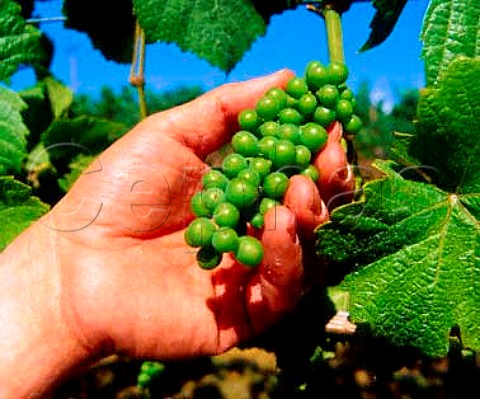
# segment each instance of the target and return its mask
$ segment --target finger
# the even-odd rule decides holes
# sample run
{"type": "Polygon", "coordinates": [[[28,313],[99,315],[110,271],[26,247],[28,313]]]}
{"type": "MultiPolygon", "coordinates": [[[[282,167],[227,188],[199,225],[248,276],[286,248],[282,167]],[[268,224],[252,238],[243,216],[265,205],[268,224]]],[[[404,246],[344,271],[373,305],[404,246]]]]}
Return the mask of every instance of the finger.
{"type": "Polygon", "coordinates": [[[319,192],[314,182],[306,176],[297,175],[290,178],[289,185],[284,197],[283,203],[296,215],[297,230],[302,241],[309,241],[314,240],[315,236],[314,231],[317,226],[329,219],[329,213],[327,207],[320,197],[319,192]]]}
{"type": "Polygon", "coordinates": [[[335,122],[329,129],[329,134],[326,147],[320,152],[314,162],[319,172],[319,178],[317,183],[321,197],[330,211],[340,205],[351,201],[353,197],[355,185],[354,176],[351,167],[348,162],[346,152],[341,144],[342,134],[341,123],[335,122]]]}
{"type": "Polygon", "coordinates": [[[265,223],[262,238],[264,249],[264,257],[257,273],[253,275],[246,288],[246,303],[253,329],[257,332],[264,329],[276,321],[280,316],[294,308],[303,290],[302,250],[296,232],[296,224],[295,215],[283,205],[269,211],[265,216],[265,223]]]}
{"type": "Polygon", "coordinates": [[[203,159],[210,153],[218,149],[229,140],[231,134],[238,128],[237,117],[241,110],[254,107],[257,100],[271,87],[284,87],[289,79],[293,76],[293,72],[288,70],[282,70],[273,74],[243,82],[223,85],[182,106],[152,116],[146,122],[154,132],[165,135],[181,143],[192,150],[199,157],[203,159]]]}

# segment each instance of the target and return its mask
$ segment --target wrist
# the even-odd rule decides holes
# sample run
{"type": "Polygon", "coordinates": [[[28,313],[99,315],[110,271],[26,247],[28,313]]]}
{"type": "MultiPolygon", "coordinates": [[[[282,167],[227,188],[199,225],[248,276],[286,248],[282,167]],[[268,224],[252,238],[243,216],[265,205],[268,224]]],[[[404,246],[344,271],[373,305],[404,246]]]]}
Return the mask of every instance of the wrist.
{"type": "Polygon", "coordinates": [[[0,256],[0,318],[2,327],[0,331],[0,384],[0,399],[42,397],[62,379],[78,367],[89,360],[90,353],[82,343],[65,307],[67,305],[63,299],[61,269],[57,256],[56,232],[41,222],[37,222],[19,236],[0,256]]]}

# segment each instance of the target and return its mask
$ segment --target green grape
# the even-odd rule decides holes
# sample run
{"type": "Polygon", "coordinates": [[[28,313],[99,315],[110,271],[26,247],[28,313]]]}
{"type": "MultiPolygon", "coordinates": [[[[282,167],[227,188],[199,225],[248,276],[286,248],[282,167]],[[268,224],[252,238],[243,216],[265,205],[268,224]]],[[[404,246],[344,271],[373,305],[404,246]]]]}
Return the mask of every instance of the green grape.
{"type": "Polygon", "coordinates": [[[288,184],[288,178],[286,174],[282,172],[273,172],[265,177],[263,184],[263,189],[266,196],[273,199],[281,199],[286,191],[288,184]]]}
{"type": "Polygon", "coordinates": [[[333,122],[336,120],[336,112],[333,110],[329,108],[322,106],[318,106],[315,111],[313,118],[315,122],[322,126],[326,128],[333,122]]]}
{"type": "Polygon", "coordinates": [[[305,145],[312,153],[315,153],[321,149],[326,143],[328,139],[328,135],[325,129],[321,125],[311,122],[302,126],[301,131],[300,140],[301,144],[305,145]]]}
{"type": "Polygon", "coordinates": [[[260,213],[256,213],[250,220],[250,225],[256,229],[261,229],[264,225],[264,216],[260,213]]]}
{"type": "Polygon", "coordinates": [[[266,121],[260,126],[258,130],[261,136],[277,136],[279,131],[280,125],[278,122],[270,121],[266,121]]]}
{"type": "Polygon", "coordinates": [[[317,106],[317,100],[316,96],[311,93],[306,93],[299,99],[297,105],[297,109],[305,116],[311,115],[315,110],[317,106]]]}
{"type": "Polygon", "coordinates": [[[190,204],[191,205],[191,209],[195,216],[200,217],[207,217],[211,216],[211,212],[206,208],[203,202],[203,192],[197,192],[192,196],[190,204]]]}
{"type": "Polygon", "coordinates": [[[250,132],[246,131],[238,131],[232,138],[231,143],[233,148],[235,152],[240,154],[246,157],[251,157],[257,155],[258,140],[256,136],[250,132]]]}
{"type": "Polygon", "coordinates": [[[260,174],[254,169],[250,167],[247,169],[241,170],[237,177],[243,179],[254,186],[259,186],[261,182],[260,174]]]}
{"type": "Polygon", "coordinates": [[[308,92],[308,87],[306,82],[304,78],[298,77],[294,77],[288,81],[286,87],[286,93],[295,99],[300,99],[302,96],[308,92]]]}
{"type": "Polygon", "coordinates": [[[274,97],[269,96],[265,96],[260,98],[257,103],[255,108],[258,115],[266,121],[273,120],[277,115],[281,108],[280,104],[278,102],[274,97]]]}
{"type": "Polygon", "coordinates": [[[280,203],[272,198],[264,197],[261,201],[259,207],[259,212],[263,215],[264,215],[271,209],[275,208],[275,206],[280,205],[280,203]]]}
{"type": "Polygon", "coordinates": [[[296,153],[296,165],[303,169],[307,167],[310,163],[312,157],[311,152],[306,146],[302,145],[298,145],[295,147],[296,153]]]}
{"type": "Polygon", "coordinates": [[[288,107],[283,109],[279,112],[278,117],[279,121],[283,124],[288,124],[299,125],[303,122],[303,117],[301,113],[296,109],[294,108],[288,107]]]}
{"type": "Polygon", "coordinates": [[[239,223],[240,217],[240,213],[238,209],[232,204],[228,202],[221,202],[215,209],[213,213],[213,218],[216,224],[222,227],[230,227],[234,228],[239,223]]]}
{"type": "Polygon", "coordinates": [[[287,104],[287,96],[284,90],[280,88],[271,88],[265,93],[265,97],[266,96],[276,99],[280,107],[280,109],[284,108],[287,104]]]}
{"type": "Polygon", "coordinates": [[[250,159],[249,163],[249,167],[254,170],[258,172],[261,181],[263,181],[266,176],[270,173],[272,166],[272,161],[268,159],[257,157],[255,158],[250,159]]]}
{"type": "Polygon", "coordinates": [[[350,120],[346,123],[345,128],[346,132],[351,134],[355,134],[359,132],[362,127],[362,122],[360,118],[356,115],[355,114],[351,116],[350,120]]]}
{"type": "Polygon", "coordinates": [[[298,102],[298,100],[289,95],[287,95],[287,99],[285,107],[282,108],[292,108],[296,109],[297,104],[298,102]]]}
{"type": "Polygon", "coordinates": [[[251,109],[245,109],[239,113],[238,118],[238,122],[240,129],[248,131],[255,132],[256,130],[262,122],[261,118],[258,115],[255,110],[251,109]]]}
{"type": "Polygon", "coordinates": [[[344,83],[347,79],[349,74],[347,66],[342,62],[337,61],[333,61],[335,62],[330,63],[327,68],[329,76],[329,82],[335,85],[340,85],[344,83]]]}
{"type": "Polygon", "coordinates": [[[254,267],[258,265],[261,261],[264,253],[262,244],[259,240],[251,236],[246,235],[239,238],[238,248],[235,253],[235,257],[237,261],[245,266],[250,267],[254,267]]]}
{"type": "Polygon", "coordinates": [[[275,144],[278,139],[272,136],[266,136],[259,140],[258,145],[258,155],[262,156],[269,159],[272,159],[275,144]]]}
{"type": "Polygon", "coordinates": [[[238,236],[237,232],[233,229],[229,227],[221,227],[213,234],[212,239],[212,245],[215,250],[220,253],[235,252],[238,246],[238,236]]]}
{"type": "Polygon", "coordinates": [[[148,375],[144,373],[140,373],[137,378],[137,386],[144,389],[148,387],[150,385],[151,381],[151,377],[148,375]]]}
{"type": "Polygon", "coordinates": [[[328,82],[329,78],[329,73],[326,67],[322,63],[314,61],[309,64],[306,69],[305,75],[307,84],[312,91],[318,90],[319,88],[323,86],[328,82]]]}
{"type": "Polygon", "coordinates": [[[339,94],[338,90],[334,85],[328,84],[321,87],[317,90],[316,95],[321,104],[328,108],[334,108],[336,104],[339,94]]]}
{"type": "Polygon", "coordinates": [[[220,203],[224,202],[225,196],[224,191],[218,188],[210,188],[205,190],[202,193],[202,200],[204,207],[208,210],[211,215],[215,209],[220,203]]]}
{"type": "Polygon", "coordinates": [[[278,134],[278,137],[281,139],[290,141],[295,144],[299,143],[300,135],[300,129],[297,125],[289,124],[287,123],[280,126],[278,134]]]}
{"type": "Polygon", "coordinates": [[[316,182],[317,181],[319,177],[319,173],[317,168],[313,165],[308,165],[301,173],[301,174],[311,178],[312,180],[312,181],[316,182]]]}
{"type": "Polygon", "coordinates": [[[336,106],[336,110],[338,118],[343,122],[344,121],[349,121],[353,113],[353,108],[351,102],[347,100],[343,99],[339,99],[336,106]]]}
{"type": "Polygon", "coordinates": [[[239,178],[234,178],[228,183],[226,188],[225,195],[226,200],[236,206],[240,210],[244,209],[254,204],[258,197],[258,188],[244,180],[239,178]]]}
{"type": "Polygon", "coordinates": [[[219,188],[223,190],[224,190],[229,179],[220,171],[218,170],[212,169],[207,172],[203,175],[202,181],[204,189],[213,188],[219,188]]]}
{"type": "Polygon", "coordinates": [[[354,98],[354,94],[352,90],[348,88],[347,88],[340,93],[340,98],[347,100],[351,102],[354,98]]]}
{"type": "Polygon", "coordinates": [[[295,144],[290,141],[286,140],[278,140],[274,145],[272,161],[273,163],[273,167],[278,169],[287,166],[295,165],[296,157],[296,153],[295,144]]]}
{"type": "Polygon", "coordinates": [[[223,172],[228,178],[232,178],[236,177],[241,170],[246,169],[248,165],[245,157],[240,154],[234,153],[226,156],[222,163],[222,168],[223,172]]]}
{"type": "Polygon", "coordinates": [[[212,269],[219,265],[222,259],[222,254],[218,252],[210,245],[202,247],[197,253],[196,258],[198,263],[201,268],[208,270],[212,269]]]}
{"type": "Polygon", "coordinates": [[[194,247],[202,247],[210,245],[213,234],[217,228],[211,220],[204,217],[199,217],[191,222],[185,231],[184,235],[185,241],[189,246],[194,247]]]}

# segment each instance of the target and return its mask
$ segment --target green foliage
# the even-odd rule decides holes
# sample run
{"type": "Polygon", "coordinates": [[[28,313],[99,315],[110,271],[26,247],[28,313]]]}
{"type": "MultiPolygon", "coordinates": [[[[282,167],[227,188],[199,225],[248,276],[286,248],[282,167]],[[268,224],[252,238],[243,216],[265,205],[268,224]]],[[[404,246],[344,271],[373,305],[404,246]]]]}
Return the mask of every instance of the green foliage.
{"type": "Polygon", "coordinates": [[[28,131],[22,120],[20,111],[25,108],[25,104],[21,99],[19,95],[15,92],[0,86],[0,175],[11,173],[19,173],[24,159],[27,155],[26,150],[26,139],[28,131]]]}
{"type": "MultiPolygon", "coordinates": [[[[184,51],[190,51],[225,71],[230,71],[242,57],[256,39],[266,33],[267,21],[270,15],[260,15],[257,11],[253,2],[242,0],[197,0],[193,2],[188,0],[133,0],[134,10],[149,42],[161,41],[169,43],[175,43],[184,51]]],[[[264,12],[268,12],[269,8],[263,8],[264,12]]]]}
{"type": "Polygon", "coordinates": [[[48,68],[50,61],[50,54],[46,51],[44,39],[41,32],[31,25],[26,24],[21,15],[21,7],[15,2],[11,0],[2,0],[0,3],[0,81],[7,81],[10,76],[14,74],[20,65],[32,65],[39,75],[44,75],[48,72],[48,68]]]}
{"type": "Polygon", "coordinates": [[[4,249],[11,240],[12,240],[32,223],[48,211],[49,207],[36,198],[31,197],[31,188],[9,176],[0,176],[0,218],[2,221],[2,229],[0,235],[0,252],[4,249]]]}
{"type": "Polygon", "coordinates": [[[374,6],[377,10],[370,24],[371,32],[368,39],[365,44],[361,47],[360,51],[365,51],[377,46],[385,41],[387,37],[391,34],[405,5],[408,0],[372,0],[374,6]]]}
{"type": "Polygon", "coordinates": [[[480,278],[480,265],[476,248],[480,242],[479,217],[480,172],[478,167],[480,130],[477,125],[480,115],[480,102],[478,81],[480,61],[462,58],[453,62],[437,86],[424,92],[420,101],[418,129],[411,142],[411,151],[422,163],[416,167],[432,177],[435,184],[427,184],[411,178],[411,170],[394,163],[380,164],[387,177],[368,183],[363,187],[363,200],[335,210],[330,221],[318,230],[317,252],[336,264],[337,270],[348,274],[340,286],[350,294],[351,312],[354,321],[370,323],[374,332],[389,337],[394,343],[417,346],[430,355],[444,355],[448,347],[448,333],[454,325],[460,326],[464,344],[474,349],[480,349],[480,324],[478,319],[480,299],[476,285],[480,278]]]}
{"type": "Polygon", "coordinates": [[[434,84],[442,73],[448,68],[449,64],[456,56],[461,55],[472,57],[480,56],[480,3],[476,0],[431,0],[425,18],[422,33],[422,38],[424,45],[422,55],[425,62],[427,83],[429,85],[434,84]]]}

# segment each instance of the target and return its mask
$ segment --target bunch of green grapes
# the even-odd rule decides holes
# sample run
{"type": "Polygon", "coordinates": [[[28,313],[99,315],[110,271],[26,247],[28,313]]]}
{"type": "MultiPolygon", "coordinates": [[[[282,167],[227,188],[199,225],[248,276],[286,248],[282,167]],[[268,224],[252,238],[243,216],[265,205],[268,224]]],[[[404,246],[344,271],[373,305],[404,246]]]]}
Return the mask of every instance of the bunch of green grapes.
{"type": "Polygon", "coordinates": [[[297,174],[307,175],[315,182],[320,174],[312,162],[325,146],[328,138],[327,128],[336,121],[340,121],[346,133],[355,134],[361,127],[361,121],[354,112],[355,104],[353,93],[347,86],[348,70],[344,63],[334,62],[326,66],[316,60],[308,64],[303,77],[292,77],[284,88],[271,88],[258,101],[254,109],[245,109],[238,116],[239,129],[230,140],[234,152],[224,157],[221,168],[209,170],[203,177],[203,189],[191,198],[191,208],[196,217],[185,230],[186,244],[200,249],[197,253],[197,261],[202,268],[211,269],[219,264],[224,253],[232,253],[237,261],[247,267],[254,267],[261,262],[264,250],[260,241],[247,233],[249,227],[261,230],[266,212],[282,202],[290,177],[297,174]]]}
{"type": "Polygon", "coordinates": [[[141,389],[145,389],[149,387],[152,381],[163,373],[165,366],[163,363],[152,361],[144,361],[141,365],[139,373],[137,377],[137,386],[141,389]]]}

